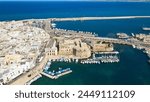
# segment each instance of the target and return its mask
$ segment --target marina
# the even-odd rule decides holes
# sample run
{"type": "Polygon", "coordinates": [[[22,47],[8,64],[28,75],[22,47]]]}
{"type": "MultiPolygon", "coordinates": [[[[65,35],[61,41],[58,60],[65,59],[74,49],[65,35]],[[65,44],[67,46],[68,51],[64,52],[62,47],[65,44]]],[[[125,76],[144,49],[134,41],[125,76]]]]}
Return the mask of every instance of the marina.
{"type": "Polygon", "coordinates": [[[69,62],[78,63],[79,59],[75,58],[69,58],[59,57],[61,58],[53,59],[49,59],[49,63],[54,62],[64,62],[71,63],[69,62]]]}
{"type": "MultiPolygon", "coordinates": [[[[62,57],[54,59],[49,59],[46,64],[41,73],[41,75],[45,76],[51,79],[57,79],[62,76],[72,73],[72,70],[69,68],[64,68],[58,67],[60,68],[51,71],[51,64],[54,62],[60,62],[71,63],[75,63],[79,64],[77,63],[86,64],[95,64],[108,63],[112,63],[119,62],[119,58],[116,56],[120,53],[118,51],[114,51],[112,52],[96,52],[92,54],[91,58],[85,60],[81,59],[70,58],[66,58],[62,57]],[[97,56],[101,56],[102,57],[97,57],[97,56]]],[[[27,82],[30,84],[31,84],[32,81],[31,79],[31,82],[27,82]]],[[[37,78],[33,79],[34,80],[37,78]]]]}
{"type": "Polygon", "coordinates": [[[92,58],[84,60],[80,60],[82,61],[79,63],[84,64],[95,64],[108,63],[116,63],[114,62],[118,63],[120,61],[118,56],[119,52],[117,51],[113,51],[115,52],[97,52],[93,53],[92,58]]]}
{"type": "Polygon", "coordinates": [[[100,58],[102,63],[110,63],[119,62],[119,60],[117,56],[103,56],[101,57],[100,58]]]}
{"type": "Polygon", "coordinates": [[[86,60],[81,60],[81,62],[79,63],[84,64],[101,64],[101,61],[100,60],[92,59],[88,59],[86,60]]]}

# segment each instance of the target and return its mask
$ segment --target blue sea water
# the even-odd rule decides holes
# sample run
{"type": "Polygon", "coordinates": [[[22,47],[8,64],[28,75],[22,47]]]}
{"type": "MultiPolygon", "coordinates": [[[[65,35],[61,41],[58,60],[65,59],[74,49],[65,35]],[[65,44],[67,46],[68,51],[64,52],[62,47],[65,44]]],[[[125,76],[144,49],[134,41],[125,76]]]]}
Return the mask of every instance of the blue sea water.
{"type": "MultiPolygon", "coordinates": [[[[72,63],[58,63],[56,62],[52,64],[53,69],[60,67],[64,68],[69,67],[73,70],[73,73],[62,77],[56,80],[52,80],[44,76],[36,81],[37,82],[32,83],[33,85],[38,84],[43,85],[47,84],[48,85],[102,85],[137,85],[150,84],[150,66],[147,62],[148,58],[141,50],[134,49],[130,46],[120,45],[115,45],[115,49],[120,52],[120,63],[107,64],[93,65],[88,65],[84,64],[84,65],[72,63]]],[[[93,16],[146,16],[150,16],[150,3],[148,2],[91,2],[0,2],[0,21],[19,20],[23,19],[40,18],[64,17],[72,17],[93,16]]],[[[149,34],[150,32],[142,30],[142,27],[150,27],[150,19],[128,19],[124,20],[113,20],[87,21],[79,22],[81,21],[73,22],[56,22],[58,28],[87,31],[99,33],[99,36],[114,37],[117,32],[124,32],[130,35],[132,33],[144,33],[149,34]]]]}
{"type": "Polygon", "coordinates": [[[16,20],[23,19],[40,18],[59,17],[71,17],[90,16],[113,16],[140,15],[150,15],[150,2],[145,2],[141,3],[137,2],[0,2],[0,20],[16,20]]]}
{"type": "Polygon", "coordinates": [[[141,33],[148,34],[150,33],[149,31],[145,31],[144,32],[143,27],[150,27],[150,19],[120,19],[116,20],[101,20],[85,21],[72,21],[58,22],[54,22],[58,25],[56,25],[57,28],[73,30],[80,31],[85,31],[94,32],[98,34],[99,36],[108,37],[115,37],[116,35],[116,33],[121,32],[128,33],[126,34],[131,35],[131,33],[137,34],[141,33]]]}

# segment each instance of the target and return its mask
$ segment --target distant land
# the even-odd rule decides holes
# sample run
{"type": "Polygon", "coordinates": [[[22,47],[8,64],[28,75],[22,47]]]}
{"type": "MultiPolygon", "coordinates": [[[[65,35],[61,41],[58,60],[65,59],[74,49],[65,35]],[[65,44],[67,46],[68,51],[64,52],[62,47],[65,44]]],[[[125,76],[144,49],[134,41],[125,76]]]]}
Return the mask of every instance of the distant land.
{"type": "Polygon", "coordinates": [[[96,1],[100,1],[111,2],[109,1],[118,2],[150,2],[150,0],[94,0],[96,1]]]}
{"type": "Polygon", "coordinates": [[[20,1],[18,2],[23,1],[90,1],[94,2],[95,1],[108,2],[150,2],[150,0],[0,0],[1,1],[20,1]]]}

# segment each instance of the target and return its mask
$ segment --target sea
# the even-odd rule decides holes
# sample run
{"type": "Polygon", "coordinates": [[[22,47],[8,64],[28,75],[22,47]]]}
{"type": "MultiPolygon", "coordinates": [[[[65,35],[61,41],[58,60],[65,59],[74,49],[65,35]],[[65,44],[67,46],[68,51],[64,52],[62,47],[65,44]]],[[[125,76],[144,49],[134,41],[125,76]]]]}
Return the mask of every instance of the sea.
{"type": "MultiPolygon", "coordinates": [[[[135,49],[130,46],[122,45],[118,45],[116,44],[114,49],[120,52],[119,57],[121,62],[115,63],[93,64],[84,64],[74,63],[56,62],[52,63],[52,69],[58,69],[59,67],[66,68],[71,68],[73,72],[67,75],[61,77],[56,80],[50,79],[44,76],[40,78],[36,81],[31,84],[34,85],[150,85],[150,65],[148,62],[148,58],[146,54],[141,50],[135,49]]],[[[78,17],[95,17],[100,16],[104,17],[121,16],[150,16],[150,2],[45,2],[33,2],[0,2],[0,21],[8,21],[15,20],[30,19],[53,18],[78,17]]],[[[82,21],[75,21],[55,22],[57,28],[64,29],[82,31],[86,31],[96,33],[100,36],[107,37],[115,37],[116,33],[121,32],[127,33],[129,35],[133,34],[131,33],[137,34],[141,33],[148,34],[150,33],[150,31],[144,31],[141,27],[150,27],[150,18],[144,18],[142,19],[128,19],[108,20],[104,20],[82,21]]]]}

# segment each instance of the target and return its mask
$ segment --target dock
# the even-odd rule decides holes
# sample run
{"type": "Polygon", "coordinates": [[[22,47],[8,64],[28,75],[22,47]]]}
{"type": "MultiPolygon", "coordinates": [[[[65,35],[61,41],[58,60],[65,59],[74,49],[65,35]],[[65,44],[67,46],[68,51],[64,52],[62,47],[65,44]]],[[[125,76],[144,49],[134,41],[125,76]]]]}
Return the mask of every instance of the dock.
{"type": "Polygon", "coordinates": [[[118,56],[116,56],[120,53],[118,51],[115,51],[111,52],[94,52],[92,56],[93,57],[88,59],[82,60],[79,62],[82,64],[95,64],[108,63],[115,63],[120,61],[118,56]]]}
{"type": "Polygon", "coordinates": [[[41,72],[42,75],[47,77],[51,79],[55,79],[54,76],[47,74],[43,72],[41,72]]]}
{"type": "Polygon", "coordinates": [[[108,63],[116,63],[117,62],[118,63],[120,61],[118,57],[116,56],[104,56],[100,57],[97,57],[89,59],[83,60],[82,59],[80,63],[83,64],[95,64],[108,63]]]}
{"type": "Polygon", "coordinates": [[[115,51],[111,52],[95,52],[95,54],[119,54],[119,52],[118,51],[115,51]]]}
{"type": "MultiPolygon", "coordinates": [[[[45,72],[41,72],[41,74],[51,79],[57,79],[62,76],[66,75],[73,72],[71,71],[73,70],[68,70],[66,71],[55,75],[55,73],[53,74],[49,74],[45,72]]],[[[57,72],[56,71],[56,73],[57,73],[57,72]]]]}

